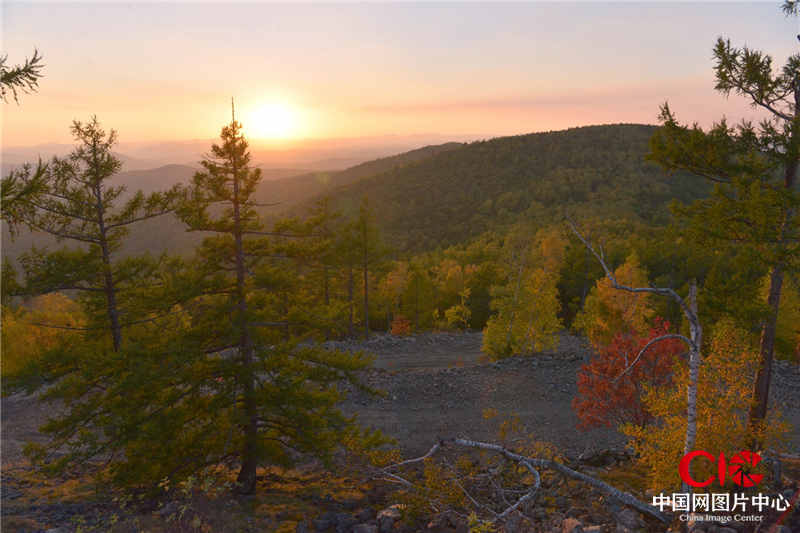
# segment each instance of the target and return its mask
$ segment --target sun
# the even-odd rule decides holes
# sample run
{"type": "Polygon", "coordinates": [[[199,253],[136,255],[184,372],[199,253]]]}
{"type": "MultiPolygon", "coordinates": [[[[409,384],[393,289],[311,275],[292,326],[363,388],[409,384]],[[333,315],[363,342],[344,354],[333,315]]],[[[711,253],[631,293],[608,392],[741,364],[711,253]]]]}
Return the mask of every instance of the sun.
{"type": "Polygon", "coordinates": [[[291,138],[297,134],[298,126],[298,118],[297,113],[290,105],[279,103],[272,103],[261,106],[251,113],[245,126],[251,133],[253,137],[264,139],[287,139],[291,138]]]}

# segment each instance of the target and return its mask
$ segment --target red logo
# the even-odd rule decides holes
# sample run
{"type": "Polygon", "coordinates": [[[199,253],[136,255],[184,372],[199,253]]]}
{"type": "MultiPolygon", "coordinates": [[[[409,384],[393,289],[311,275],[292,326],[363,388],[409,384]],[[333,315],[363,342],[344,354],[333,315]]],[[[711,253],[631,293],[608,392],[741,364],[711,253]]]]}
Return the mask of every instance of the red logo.
{"type": "Polygon", "coordinates": [[[728,476],[736,485],[743,487],[752,487],[760,483],[764,475],[752,473],[752,469],[761,461],[761,457],[756,453],[745,450],[736,454],[728,461],[722,452],[718,459],[706,451],[696,450],[685,455],[678,466],[681,479],[691,487],[704,487],[709,485],[717,478],[721,487],[728,476]],[[691,477],[690,464],[696,457],[704,457],[717,465],[717,476],[713,475],[703,481],[696,481],[691,477]]]}

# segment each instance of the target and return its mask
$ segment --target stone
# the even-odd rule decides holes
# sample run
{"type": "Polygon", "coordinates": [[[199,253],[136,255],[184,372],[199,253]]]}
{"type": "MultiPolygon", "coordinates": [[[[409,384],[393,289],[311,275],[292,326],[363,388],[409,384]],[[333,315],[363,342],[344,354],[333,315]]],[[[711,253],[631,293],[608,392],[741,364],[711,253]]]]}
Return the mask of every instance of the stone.
{"type": "Polygon", "coordinates": [[[596,525],[592,526],[588,526],[583,528],[583,532],[586,533],[604,533],[604,527],[599,525],[596,525]]]}
{"type": "Polygon", "coordinates": [[[401,519],[404,506],[400,504],[395,504],[380,511],[377,515],[376,520],[380,533],[390,533],[394,528],[395,523],[401,519]]]}
{"type": "Polygon", "coordinates": [[[353,533],[378,533],[379,531],[377,526],[372,524],[367,524],[361,523],[363,524],[357,524],[353,529],[353,533]]]}
{"type": "Polygon", "coordinates": [[[562,522],[561,533],[584,533],[583,527],[581,522],[574,518],[567,518],[562,522]]]}
{"type": "Polygon", "coordinates": [[[340,513],[336,515],[336,533],[349,533],[353,530],[354,526],[358,524],[358,520],[351,515],[346,513],[340,513]]]}
{"type": "Polygon", "coordinates": [[[295,529],[295,533],[310,533],[310,531],[307,522],[303,521],[302,521],[297,524],[295,529]]]}
{"type": "Polygon", "coordinates": [[[355,518],[360,522],[369,522],[375,518],[376,514],[374,510],[370,508],[363,508],[355,513],[355,518]]]}
{"type": "Polygon", "coordinates": [[[315,531],[320,532],[326,531],[334,526],[334,521],[328,518],[319,518],[312,521],[315,531]]]}
{"type": "Polygon", "coordinates": [[[617,523],[617,531],[620,533],[625,533],[629,531],[640,531],[645,529],[645,523],[637,513],[631,509],[625,508],[614,515],[617,523]]]}

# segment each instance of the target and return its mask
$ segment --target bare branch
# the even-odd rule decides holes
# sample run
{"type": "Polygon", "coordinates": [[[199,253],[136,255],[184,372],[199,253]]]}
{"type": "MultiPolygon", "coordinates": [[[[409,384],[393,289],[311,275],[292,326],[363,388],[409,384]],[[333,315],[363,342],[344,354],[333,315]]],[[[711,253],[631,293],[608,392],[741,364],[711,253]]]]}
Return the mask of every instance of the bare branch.
{"type": "Polygon", "coordinates": [[[691,348],[695,347],[693,342],[688,338],[683,335],[677,334],[666,334],[650,340],[639,352],[632,362],[626,366],[626,368],[613,380],[615,382],[622,378],[626,374],[632,370],[632,369],[638,362],[644,353],[653,345],[663,340],[672,339],[678,339],[683,341],[691,348]]]}
{"type": "Polygon", "coordinates": [[[545,468],[585,483],[614,499],[664,523],[670,523],[670,518],[655,508],[641,501],[629,493],[621,491],[603,481],[574,470],[558,462],[546,459],[528,457],[514,452],[500,445],[460,438],[439,441],[423,456],[387,466],[379,471],[383,475],[387,476],[409,487],[414,488],[413,484],[391,471],[401,467],[419,463],[433,456],[445,447],[451,445],[469,448],[493,451],[522,466],[529,470],[534,477],[534,482],[517,501],[500,513],[496,513],[495,520],[501,520],[518,510],[520,506],[534,497],[541,485],[541,479],[537,468],[545,468]]]}

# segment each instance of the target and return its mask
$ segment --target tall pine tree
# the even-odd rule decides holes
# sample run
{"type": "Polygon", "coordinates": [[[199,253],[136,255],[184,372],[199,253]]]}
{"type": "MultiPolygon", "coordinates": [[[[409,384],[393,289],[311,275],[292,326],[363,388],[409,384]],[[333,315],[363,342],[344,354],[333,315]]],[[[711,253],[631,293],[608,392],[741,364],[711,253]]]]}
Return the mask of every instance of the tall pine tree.
{"type": "MultiPolygon", "coordinates": [[[[800,54],[792,54],[781,69],[774,69],[771,56],[747,47],[739,48],[731,46],[730,41],[720,38],[714,47],[716,89],[726,96],[732,93],[743,97],[768,115],[757,126],[747,121],[731,128],[724,119],[707,132],[696,125],[690,126],[680,124],[668,106],[663,106],[661,116],[663,126],[651,141],[651,158],[671,170],[688,171],[715,183],[715,190],[711,197],[678,210],[694,237],[718,245],[754,247],[768,275],[769,284],[766,308],[761,325],[759,365],[754,387],[750,423],[755,429],[763,422],[767,413],[776,328],[784,277],[787,271],[797,271],[800,266],[800,219],[800,196],[797,189],[797,177],[800,158],[800,54]]],[[[788,3],[784,8],[787,13],[793,12],[794,4],[788,3]]]]}
{"type": "Polygon", "coordinates": [[[234,119],[222,129],[221,143],[212,147],[210,156],[202,162],[204,170],[195,174],[191,193],[178,213],[190,230],[214,233],[200,245],[194,264],[199,292],[194,300],[185,304],[191,311],[193,323],[184,337],[188,343],[183,349],[196,354],[207,354],[217,380],[211,393],[217,413],[227,413],[223,427],[230,428],[232,436],[220,449],[218,441],[204,454],[221,458],[233,458],[239,463],[238,488],[242,493],[255,491],[257,466],[266,462],[286,462],[297,452],[306,452],[325,458],[350,435],[354,435],[355,425],[335,407],[342,396],[336,384],[341,380],[356,382],[354,372],[369,363],[365,357],[324,350],[312,344],[301,344],[298,334],[314,328],[308,324],[293,324],[294,313],[290,297],[301,273],[302,256],[295,255],[285,241],[297,235],[265,230],[252,197],[261,179],[260,169],[251,167],[248,145],[241,132],[241,124],[234,119]]]}

